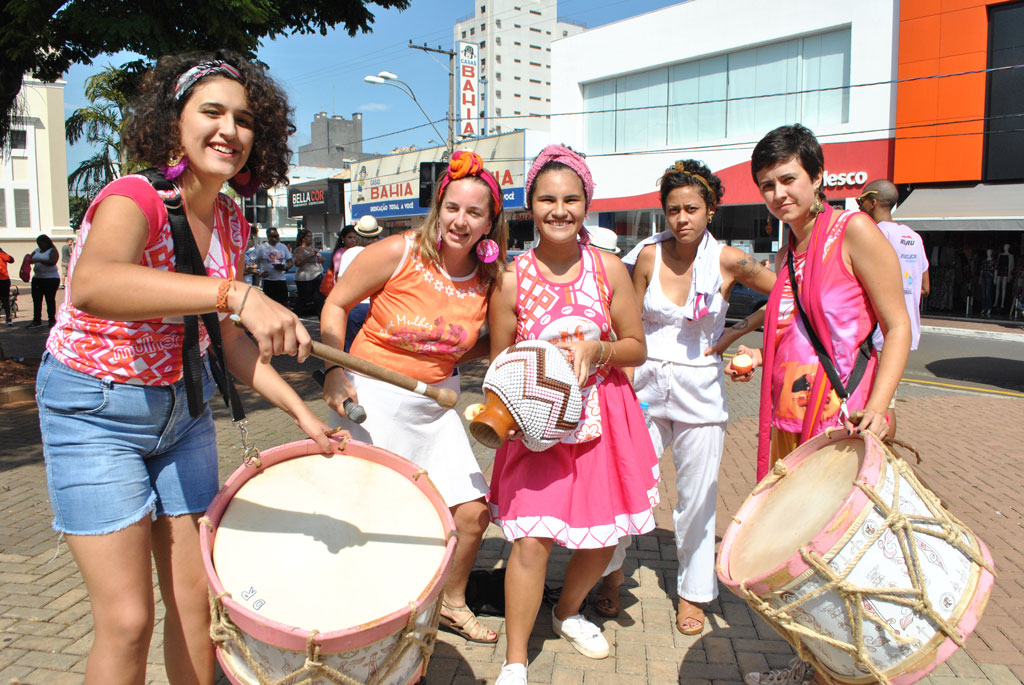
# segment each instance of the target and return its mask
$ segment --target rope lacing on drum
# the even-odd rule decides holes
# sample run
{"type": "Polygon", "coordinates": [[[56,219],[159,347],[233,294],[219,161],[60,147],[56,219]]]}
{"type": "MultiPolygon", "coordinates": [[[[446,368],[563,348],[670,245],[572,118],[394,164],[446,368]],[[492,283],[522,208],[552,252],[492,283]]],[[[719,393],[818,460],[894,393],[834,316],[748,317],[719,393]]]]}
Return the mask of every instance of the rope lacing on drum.
{"type": "MultiPolygon", "coordinates": [[[[944,508],[936,496],[924,486],[915,487],[916,477],[902,457],[888,450],[883,450],[887,465],[893,469],[893,490],[891,503],[884,502],[874,488],[859,480],[854,483],[870,500],[886,521],[869,537],[843,571],[838,573],[819,555],[805,548],[800,550],[801,556],[811,569],[826,580],[825,584],[781,607],[774,608],[747,587],[746,581],[740,582],[740,587],[749,604],[771,624],[777,624],[782,628],[780,632],[795,648],[800,658],[818,665],[818,671],[828,676],[802,639],[809,638],[828,644],[849,654],[860,668],[869,673],[879,682],[890,685],[890,681],[868,656],[863,639],[863,621],[869,621],[876,625],[894,641],[901,644],[911,644],[915,639],[898,636],[893,627],[865,609],[865,599],[874,598],[905,606],[931,620],[940,631],[961,648],[964,644],[964,638],[949,621],[942,618],[932,605],[924,588],[915,535],[925,535],[944,540],[978,565],[994,574],[992,567],[983,557],[980,550],[966,542],[966,527],[944,508]],[[859,587],[847,579],[867,551],[873,547],[887,531],[892,531],[901,549],[911,584],[910,588],[859,587]],[[803,604],[829,591],[835,591],[842,599],[845,613],[853,634],[851,643],[823,635],[797,622],[791,614],[803,604]],[[907,516],[898,510],[900,485],[904,478],[927,508],[931,516],[907,516]]],[[[912,447],[904,445],[916,454],[912,447]]]]}
{"type": "Polygon", "coordinates": [[[307,635],[304,665],[276,680],[264,669],[247,644],[244,633],[232,622],[222,601],[225,596],[230,597],[230,593],[224,591],[215,595],[211,594],[211,638],[217,647],[223,649],[228,643],[235,648],[261,685],[301,685],[307,683],[331,682],[340,685],[380,685],[388,680],[403,658],[410,649],[418,648],[423,658],[423,671],[425,672],[434,649],[441,602],[438,597],[421,636],[416,629],[417,605],[413,600],[408,603],[410,614],[408,620],[391,652],[367,681],[359,681],[332,667],[321,658],[321,645],[315,640],[320,631],[313,630],[307,635]]]}

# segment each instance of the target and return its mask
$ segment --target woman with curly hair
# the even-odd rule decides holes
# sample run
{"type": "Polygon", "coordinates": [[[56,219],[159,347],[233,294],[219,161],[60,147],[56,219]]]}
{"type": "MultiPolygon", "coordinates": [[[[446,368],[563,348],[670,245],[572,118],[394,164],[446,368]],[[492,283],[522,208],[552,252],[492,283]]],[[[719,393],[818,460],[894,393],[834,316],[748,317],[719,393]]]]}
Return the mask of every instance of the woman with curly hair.
{"type": "MultiPolygon", "coordinates": [[[[648,351],[647,362],[635,370],[634,384],[639,400],[648,402],[652,427],[651,434],[657,454],[671,445],[676,474],[677,504],[673,512],[678,565],[676,629],[685,635],[699,634],[705,625],[702,604],[713,601],[719,593],[714,570],[715,522],[718,474],[728,417],[720,355],[708,352],[723,334],[729,294],[737,282],[767,295],[776,277],[741,249],[719,244],[708,229],[725,192],[721,182],[704,163],[694,160],[679,160],[666,170],[659,181],[661,202],[669,230],[662,239],[641,249],[633,273],[633,287],[640,303],[648,351]]],[[[598,612],[618,609],[618,587],[613,594],[599,591],[598,612]]]]}
{"type": "MultiPolygon", "coordinates": [[[[504,270],[508,228],[503,212],[501,188],[475,152],[455,151],[425,220],[418,230],[386,238],[363,249],[344,272],[329,295],[321,313],[321,334],[324,342],[340,349],[345,342],[348,312],[372,295],[369,313],[351,348],[350,353],[439,388],[460,389],[456,364],[488,354],[487,338],[480,333],[486,321],[488,295],[504,270]]],[[[353,437],[400,454],[425,468],[452,512],[459,535],[453,568],[445,587],[441,610],[441,623],[471,641],[495,643],[498,635],[481,624],[466,605],[465,590],[489,517],[484,498],[488,490],[458,414],[421,395],[359,375],[327,365],[323,396],[333,411],[330,423],[348,428],[353,437]],[[349,398],[362,404],[368,417],[360,426],[345,418],[343,402],[349,398]]]]}
{"type": "Polygon", "coordinates": [[[218,490],[217,443],[209,401],[215,390],[208,351],[211,336],[203,327],[193,346],[187,332],[191,316],[218,311],[223,353],[229,371],[284,411],[325,451],[332,451],[326,428],[268,362],[273,354],[289,354],[303,360],[310,352],[310,338],[296,316],[241,280],[249,228],[237,204],[219,191],[227,181],[244,193],[285,182],[288,163],[289,108],[282,92],[259,66],[233,54],[163,57],[145,78],[141,95],[131,111],[124,139],[132,157],[162,167],[175,188],[159,194],[144,176],[127,176],[110,183],[91,203],[70,261],[67,295],[52,329],[37,379],[37,399],[55,528],[64,535],[83,577],[93,609],[94,637],[85,672],[86,683],[142,683],[154,621],[151,555],[155,560],[164,605],[164,660],[170,682],[213,683],[214,666],[206,583],[196,523],[218,490]],[[179,198],[207,275],[177,272],[174,245],[163,196],[179,198]],[[247,328],[257,342],[255,346],[232,320],[247,328]]]}

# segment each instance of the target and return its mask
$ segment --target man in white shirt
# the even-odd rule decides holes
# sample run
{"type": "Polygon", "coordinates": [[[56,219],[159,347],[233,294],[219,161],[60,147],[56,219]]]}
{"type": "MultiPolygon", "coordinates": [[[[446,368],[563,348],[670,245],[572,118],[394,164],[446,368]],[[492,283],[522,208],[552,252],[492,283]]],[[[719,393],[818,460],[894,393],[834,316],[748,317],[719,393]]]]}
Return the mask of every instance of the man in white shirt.
{"type": "MultiPolygon", "coordinates": [[[[895,185],[886,179],[869,182],[857,200],[860,209],[871,216],[894,249],[899,259],[906,304],[910,318],[912,335],[911,350],[917,350],[920,337],[920,299],[930,291],[929,266],[921,236],[907,226],[894,222],[891,213],[898,201],[898,191],[895,185]]],[[[890,425],[889,437],[894,437],[896,430],[895,393],[888,414],[890,425]]],[[[883,338],[881,331],[876,328],[873,343],[877,349],[881,349],[883,338]]]]}
{"type": "MultiPolygon", "coordinates": [[[[365,247],[378,239],[383,230],[372,215],[363,215],[354,226],[358,239],[357,245],[346,249],[341,258],[336,278],[340,280],[343,274],[355,258],[365,247]]],[[[368,298],[351,308],[347,318],[344,351],[349,352],[356,335],[364,323],[369,311],[370,300],[368,298]]]]}
{"type": "Polygon", "coordinates": [[[279,231],[272,227],[267,230],[267,242],[258,246],[256,253],[259,270],[259,276],[262,280],[264,292],[272,299],[287,307],[287,289],[285,277],[285,272],[293,265],[291,252],[287,246],[280,242],[279,231]]]}

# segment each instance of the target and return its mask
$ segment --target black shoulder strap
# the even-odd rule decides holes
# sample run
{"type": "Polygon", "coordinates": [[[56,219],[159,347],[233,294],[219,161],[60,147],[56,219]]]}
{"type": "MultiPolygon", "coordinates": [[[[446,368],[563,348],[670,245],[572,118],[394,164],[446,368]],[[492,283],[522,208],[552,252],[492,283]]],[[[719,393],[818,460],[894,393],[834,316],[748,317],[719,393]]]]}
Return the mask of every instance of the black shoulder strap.
{"type": "Polygon", "coordinates": [[[860,345],[856,361],[847,384],[843,383],[835,365],[825,349],[823,344],[805,312],[799,296],[796,281],[793,253],[789,250],[787,258],[788,272],[795,306],[800,315],[808,336],[831,385],[839,397],[844,403],[856,389],[866,370],[867,365],[870,360],[872,340],[874,328],[860,345]]]}
{"type": "MultiPolygon", "coordinates": [[[[190,415],[196,419],[205,411],[202,395],[202,362],[200,354],[198,321],[201,317],[210,339],[211,370],[215,381],[232,415],[233,422],[245,419],[245,413],[239,396],[228,371],[224,354],[218,314],[214,311],[198,315],[185,315],[182,351],[182,366],[190,415]]],[[[161,195],[167,211],[172,235],[176,272],[197,275],[206,275],[207,271],[187,220],[180,193],[177,188],[156,169],[148,169],[141,173],[159,191],[175,195],[161,195]]]]}

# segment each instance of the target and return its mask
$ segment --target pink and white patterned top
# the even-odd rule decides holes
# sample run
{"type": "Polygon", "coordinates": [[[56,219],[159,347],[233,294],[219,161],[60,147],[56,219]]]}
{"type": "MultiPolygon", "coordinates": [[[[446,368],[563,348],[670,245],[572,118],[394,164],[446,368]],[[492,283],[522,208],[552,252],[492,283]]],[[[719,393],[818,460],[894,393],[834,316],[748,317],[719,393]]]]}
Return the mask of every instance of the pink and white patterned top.
{"type": "MultiPolygon", "coordinates": [[[[146,217],[149,225],[149,236],[140,262],[142,266],[169,271],[174,270],[173,240],[166,210],[161,196],[143,176],[133,175],[118,179],[107,185],[93,201],[84,217],[69,265],[65,298],[58,311],[55,326],[51,329],[46,348],[51,355],[71,368],[97,378],[131,384],[158,386],[173,384],[182,377],[181,349],[184,328],[182,316],[139,321],[111,321],[92,316],[74,307],[72,286],[74,269],[90,231],[92,218],[100,202],[113,194],[132,199],[146,217]]],[[[226,195],[220,194],[215,206],[213,234],[205,263],[209,276],[236,279],[236,267],[248,240],[249,226],[237,205],[226,195]]],[[[205,353],[210,339],[200,324],[200,347],[205,353]]]]}
{"type": "MultiPolygon", "coordinates": [[[[571,282],[557,284],[548,280],[541,274],[532,249],[515,259],[517,288],[516,303],[517,326],[516,342],[524,340],[543,340],[552,343],[589,340],[609,340],[611,336],[611,318],[609,312],[611,295],[602,261],[593,248],[581,246],[580,274],[571,282]]],[[[593,369],[582,390],[584,405],[583,415],[575,431],[561,441],[567,443],[585,442],[599,438],[602,432],[600,410],[596,388],[607,377],[608,367],[593,369]]]]}

